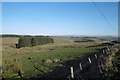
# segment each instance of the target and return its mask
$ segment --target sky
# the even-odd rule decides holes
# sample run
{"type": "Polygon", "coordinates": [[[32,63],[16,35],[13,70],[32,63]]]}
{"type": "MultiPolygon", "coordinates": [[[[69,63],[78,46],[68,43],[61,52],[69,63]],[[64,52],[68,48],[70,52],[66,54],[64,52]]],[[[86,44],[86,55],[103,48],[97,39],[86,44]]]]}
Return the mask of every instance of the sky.
{"type": "Polygon", "coordinates": [[[116,2],[120,1],[120,0],[0,0],[3,2],[89,2],[93,1],[98,2],[116,2]]]}
{"type": "Polygon", "coordinates": [[[73,35],[88,35],[107,36],[117,36],[118,34],[118,6],[117,2],[95,2],[97,8],[94,6],[92,2],[3,2],[2,5],[2,33],[5,34],[11,34],[30,35],[73,35]],[[99,12],[98,10],[99,8],[99,12]]]}

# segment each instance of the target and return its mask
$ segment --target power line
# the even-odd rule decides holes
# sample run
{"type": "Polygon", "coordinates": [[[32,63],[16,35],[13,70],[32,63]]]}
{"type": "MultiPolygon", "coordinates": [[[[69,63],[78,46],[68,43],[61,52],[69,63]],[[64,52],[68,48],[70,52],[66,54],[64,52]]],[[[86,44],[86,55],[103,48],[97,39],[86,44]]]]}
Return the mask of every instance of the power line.
{"type": "Polygon", "coordinates": [[[108,20],[107,18],[103,13],[98,7],[93,0],[91,0],[93,4],[97,10],[101,15],[108,25],[112,27],[112,25],[108,20]]]}

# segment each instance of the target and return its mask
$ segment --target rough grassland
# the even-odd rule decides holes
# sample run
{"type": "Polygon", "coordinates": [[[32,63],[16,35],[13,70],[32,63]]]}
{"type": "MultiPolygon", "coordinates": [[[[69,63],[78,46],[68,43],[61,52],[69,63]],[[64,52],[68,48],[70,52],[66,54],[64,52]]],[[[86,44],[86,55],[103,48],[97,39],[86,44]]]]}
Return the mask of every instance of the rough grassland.
{"type": "Polygon", "coordinates": [[[52,51],[47,51],[30,53],[29,55],[29,53],[22,55],[17,55],[12,57],[12,56],[8,58],[4,58],[3,61],[4,61],[3,66],[5,66],[3,70],[4,72],[4,76],[7,77],[11,77],[17,75],[18,70],[21,70],[23,74],[24,77],[31,77],[29,76],[33,77],[37,76],[39,74],[45,73],[49,71],[50,69],[55,67],[58,66],[63,66],[59,63],[61,62],[68,61],[66,60],[78,59],[82,57],[84,55],[90,53],[95,53],[96,51],[95,49],[85,48],[59,48],[52,51]],[[35,66],[40,69],[40,71],[35,69],[33,66],[35,66]],[[59,60],[58,62],[54,62],[54,60],[59,60]]]}
{"type": "Polygon", "coordinates": [[[64,66],[61,63],[69,60],[78,59],[82,57],[83,55],[91,53],[95,53],[97,48],[84,48],[93,45],[99,44],[103,42],[102,41],[96,42],[90,42],[84,43],[86,42],[80,43],[74,43],[73,40],[72,40],[68,38],[63,38],[63,37],[61,38],[53,38],[55,39],[55,43],[54,44],[50,43],[52,44],[41,45],[32,47],[25,47],[18,49],[15,48],[15,42],[17,42],[18,38],[3,38],[2,40],[3,45],[2,46],[2,50],[3,58],[2,56],[3,62],[3,76],[7,78],[14,77],[19,77],[17,74],[19,70],[22,72],[23,77],[34,77],[40,75],[44,73],[46,73],[54,68],[54,67],[59,66],[64,66]],[[67,41],[68,39],[68,43],[67,41]]]}

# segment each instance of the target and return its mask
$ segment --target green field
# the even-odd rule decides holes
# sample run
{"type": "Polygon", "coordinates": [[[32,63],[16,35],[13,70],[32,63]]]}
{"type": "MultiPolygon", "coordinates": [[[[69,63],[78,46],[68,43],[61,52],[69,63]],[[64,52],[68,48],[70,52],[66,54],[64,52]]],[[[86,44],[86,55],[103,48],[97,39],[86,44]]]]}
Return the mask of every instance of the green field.
{"type": "Polygon", "coordinates": [[[55,67],[58,66],[62,66],[61,62],[64,62],[69,60],[80,59],[83,55],[93,53],[95,53],[97,50],[93,48],[59,48],[54,50],[48,51],[38,52],[27,54],[22,55],[18,56],[13,56],[12,58],[12,56],[6,59],[4,57],[3,62],[5,59],[6,63],[9,59],[10,62],[7,63],[9,64],[3,63],[4,68],[3,71],[5,70],[4,74],[2,74],[6,77],[12,77],[16,75],[17,75],[18,70],[20,69],[22,72],[24,77],[34,77],[38,75],[39,74],[45,73],[49,71],[50,69],[55,67]],[[33,67],[35,65],[39,70],[40,68],[41,72],[37,70],[33,67]],[[10,69],[7,69],[8,68],[10,69]]]}
{"type": "Polygon", "coordinates": [[[97,45],[101,43],[103,43],[105,42],[97,39],[95,42],[85,42],[75,43],[73,40],[73,39],[61,37],[56,37],[52,39],[54,39],[55,43],[46,44],[44,45],[40,45],[32,47],[25,47],[18,49],[15,48],[15,42],[19,39],[15,38],[3,38],[3,43],[2,50],[3,56],[2,60],[3,70],[3,77],[8,78],[19,78],[18,73],[19,69],[21,72],[23,77],[27,78],[32,77],[36,77],[45,73],[47,73],[52,70],[56,67],[61,66],[65,66],[61,64],[67,61],[73,60],[77,60],[81,59],[84,55],[97,53],[98,51],[101,47],[96,47],[86,48],[93,45],[97,45]],[[9,39],[9,44],[8,42],[9,39]],[[68,43],[67,41],[68,39],[68,43]]]}

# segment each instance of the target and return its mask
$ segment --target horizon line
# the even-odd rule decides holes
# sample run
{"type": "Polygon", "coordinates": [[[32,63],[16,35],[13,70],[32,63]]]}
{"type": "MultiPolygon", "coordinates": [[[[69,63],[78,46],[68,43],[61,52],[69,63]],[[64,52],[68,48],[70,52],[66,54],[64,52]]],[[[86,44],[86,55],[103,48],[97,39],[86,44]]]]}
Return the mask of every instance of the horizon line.
{"type": "Polygon", "coordinates": [[[70,34],[66,35],[68,34],[64,35],[56,35],[44,34],[20,34],[8,33],[4,33],[0,34],[1,35],[24,35],[37,36],[39,35],[44,36],[94,36],[92,37],[99,36],[111,36],[118,37],[118,35],[81,35],[83,34],[79,35],[68,35],[70,34]]]}

